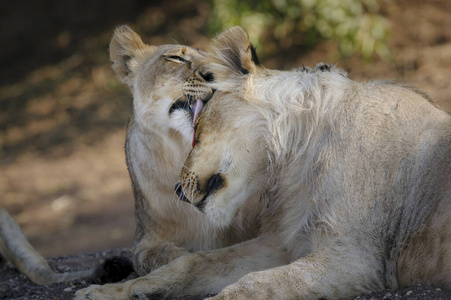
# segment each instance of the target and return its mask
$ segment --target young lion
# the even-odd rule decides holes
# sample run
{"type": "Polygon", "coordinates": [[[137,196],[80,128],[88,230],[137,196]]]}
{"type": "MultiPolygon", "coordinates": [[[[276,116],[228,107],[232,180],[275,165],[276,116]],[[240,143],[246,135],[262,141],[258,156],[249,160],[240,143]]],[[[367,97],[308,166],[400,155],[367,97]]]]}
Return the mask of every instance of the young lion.
{"type": "MultiPolygon", "coordinates": [[[[191,148],[193,137],[193,118],[195,114],[211,96],[213,90],[205,85],[205,80],[211,80],[208,74],[202,74],[197,70],[205,58],[205,53],[197,49],[178,45],[153,46],[144,44],[139,36],[128,26],[118,27],[110,44],[110,56],[114,70],[121,81],[129,85],[134,95],[134,112],[127,131],[126,148],[127,163],[132,183],[135,200],[137,226],[133,259],[136,271],[142,276],[184,254],[202,249],[211,249],[222,247],[255,237],[258,231],[257,219],[248,216],[254,213],[244,210],[242,216],[237,216],[229,230],[219,230],[208,225],[203,215],[190,205],[178,201],[174,191],[174,185],[191,148]]],[[[9,260],[35,283],[46,284],[90,276],[92,270],[59,274],[52,271],[43,257],[32,248],[11,216],[0,207],[0,263],[4,257],[9,260]]]]}
{"type": "Polygon", "coordinates": [[[186,255],[142,278],[115,285],[92,286],[77,293],[78,299],[135,299],[221,292],[213,299],[288,299],[347,298],[378,290],[422,283],[451,287],[451,177],[451,117],[431,104],[424,93],[413,88],[386,82],[361,83],[350,80],[345,72],[321,63],[312,70],[307,68],[287,72],[263,69],[253,63],[251,47],[246,34],[241,28],[232,28],[215,40],[210,64],[206,66],[216,79],[212,85],[217,91],[202,113],[196,125],[196,145],[189,156],[181,176],[184,199],[201,211],[213,227],[227,228],[237,211],[248,203],[248,196],[258,190],[265,195],[264,204],[256,208],[261,216],[261,234],[255,239],[225,248],[186,255]]]}
{"type": "Polygon", "coordinates": [[[193,135],[193,118],[212,95],[212,89],[204,84],[211,79],[211,75],[199,73],[198,68],[204,63],[205,53],[197,49],[180,45],[166,45],[156,46],[144,44],[139,36],[127,25],[117,28],[110,44],[110,56],[114,70],[121,81],[129,85],[134,97],[133,116],[128,127],[125,149],[128,169],[131,178],[135,201],[137,226],[133,256],[135,269],[141,277],[181,256],[194,251],[219,248],[255,237],[258,229],[253,212],[244,210],[243,214],[235,217],[234,224],[227,230],[220,230],[209,225],[205,220],[205,216],[192,206],[179,200],[174,192],[174,187],[187,156],[192,147],[193,135]]]}
{"type": "MultiPolygon", "coordinates": [[[[118,27],[110,44],[110,56],[114,70],[122,82],[129,85],[134,95],[134,115],[131,119],[127,132],[126,147],[127,164],[132,182],[136,205],[137,230],[135,238],[134,261],[136,270],[139,275],[144,275],[157,268],[188,252],[219,247],[238,242],[246,238],[251,238],[253,229],[246,232],[237,231],[221,232],[205,225],[204,217],[189,205],[181,203],[175,196],[174,185],[191,148],[193,132],[192,124],[195,105],[208,100],[212,93],[211,88],[205,86],[205,79],[210,79],[196,70],[205,57],[205,53],[189,47],[177,45],[149,46],[144,44],[139,36],[128,26],[118,27]]],[[[35,283],[46,284],[89,276],[93,270],[63,274],[57,274],[52,271],[43,257],[34,250],[23,235],[11,216],[0,207],[0,257],[6,258],[35,283]]]]}

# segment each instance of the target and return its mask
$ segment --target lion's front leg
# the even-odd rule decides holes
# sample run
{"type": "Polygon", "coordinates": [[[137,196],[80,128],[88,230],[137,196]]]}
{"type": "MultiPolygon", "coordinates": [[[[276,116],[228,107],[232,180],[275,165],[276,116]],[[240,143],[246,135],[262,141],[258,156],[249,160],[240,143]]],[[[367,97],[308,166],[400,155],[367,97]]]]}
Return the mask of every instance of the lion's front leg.
{"type": "Polygon", "coordinates": [[[120,284],[108,284],[103,286],[99,285],[92,285],[86,288],[81,289],[76,292],[74,300],[80,300],[95,299],[99,300],[108,299],[114,300],[115,299],[125,299],[123,294],[123,290],[120,284]]]}
{"type": "Polygon", "coordinates": [[[381,276],[380,263],[371,251],[366,252],[357,250],[344,244],[338,244],[331,248],[320,249],[306,257],[298,259],[290,264],[263,271],[248,274],[235,283],[224,288],[221,293],[211,299],[217,300],[268,299],[318,299],[322,298],[333,299],[349,298],[385,288],[381,276]]]}
{"type": "Polygon", "coordinates": [[[249,274],[240,279],[237,283],[227,286],[221,293],[214,297],[207,299],[212,300],[229,300],[260,299],[264,300],[266,299],[270,300],[277,299],[290,299],[290,296],[285,291],[283,282],[281,282],[283,277],[279,277],[276,270],[271,268],[271,270],[256,272],[249,274]]]}
{"type": "Polygon", "coordinates": [[[135,247],[133,253],[133,259],[135,271],[140,277],[148,274],[164,265],[169,263],[181,256],[189,254],[187,250],[179,246],[172,242],[162,241],[155,237],[151,238],[145,236],[135,247]]]}
{"type": "Polygon", "coordinates": [[[191,254],[179,258],[167,265],[164,265],[148,275],[117,284],[96,285],[80,290],[76,293],[76,300],[96,300],[111,299],[115,300],[126,299],[147,299],[154,296],[157,299],[163,299],[172,295],[178,295],[185,286],[189,283],[190,279],[189,274],[192,267],[196,264],[197,258],[195,254],[191,254]]]}
{"type": "Polygon", "coordinates": [[[77,291],[74,300],[107,300],[144,299],[148,299],[152,297],[156,299],[164,299],[177,290],[177,276],[170,276],[170,274],[174,274],[175,270],[163,272],[155,272],[143,277],[141,277],[121,283],[101,285],[92,285],[84,289],[77,291]]]}
{"type": "Polygon", "coordinates": [[[77,299],[139,299],[154,296],[162,299],[173,296],[215,294],[219,292],[226,286],[235,282],[243,276],[251,272],[268,269],[288,263],[289,256],[279,247],[280,243],[270,238],[262,237],[226,248],[205,252],[199,252],[183,256],[145,276],[119,284],[92,287],[77,292],[77,299]]]}

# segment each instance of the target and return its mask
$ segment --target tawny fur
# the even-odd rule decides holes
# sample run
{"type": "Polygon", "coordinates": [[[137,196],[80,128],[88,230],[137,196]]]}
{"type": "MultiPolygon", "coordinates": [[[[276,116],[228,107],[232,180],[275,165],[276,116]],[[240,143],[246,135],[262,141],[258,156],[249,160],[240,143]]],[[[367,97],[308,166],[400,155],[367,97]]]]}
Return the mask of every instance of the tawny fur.
{"type": "Polygon", "coordinates": [[[132,183],[136,207],[135,211],[137,224],[133,257],[136,271],[140,275],[144,275],[168,263],[178,257],[194,251],[219,248],[254,237],[257,232],[255,218],[247,218],[249,212],[245,213],[246,218],[237,217],[234,224],[227,230],[218,230],[206,222],[204,215],[187,203],[180,201],[173,190],[191,147],[193,133],[192,122],[192,113],[188,107],[198,99],[207,100],[211,95],[212,91],[198,72],[198,67],[204,63],[205,53],[200,50],[181,45],[166,45],[156,46],[144,44],[139,36],[127,26],[120,26],[115,32],[110,45],[110,57],[115,71],[121,81],[129,85],[134,97],[133,115],[128,127],[125,148],[128,168],[132,183]],[[177,108],[171,111],[171,105],[180,100],[186,109],[177,108]]]}
{"type": "Polygon", "coordinates": [[[184,165],[189,171],[182,171],[182,186],[185,194],[194,206],[200,207],[211,227],[227,229],[243,207],[251,203],[249,196],[256,193],[263,195],[259,202],[253,204],[261,220],[261,229],[258,238],[221,249],[186,255],[142,278],[115,285],[93,286],[77,293],[77,299],[118,299],[178,296],[188,294],[220,293],[213,299],[332,299],[347,298],[387,288],[391,289],[421,283],[451,288],[451,176],[451,116],[433,105],[423,93],[407,86],[381,81],[361,83],[350,80],[344,72],[330,65],[320,64],[313,69],[304,68],[287,72],[265,69],[253,64],[247,34],[240,28],[233,28],[220,36],[213,44],[212,56],[204,67],[215,75],[213,86],[217,91],[204,110],[197,124],[196,137],[197,143],[184,165]],[[219,184],[212,190],[209,183],[213,177],[219,184]]]}

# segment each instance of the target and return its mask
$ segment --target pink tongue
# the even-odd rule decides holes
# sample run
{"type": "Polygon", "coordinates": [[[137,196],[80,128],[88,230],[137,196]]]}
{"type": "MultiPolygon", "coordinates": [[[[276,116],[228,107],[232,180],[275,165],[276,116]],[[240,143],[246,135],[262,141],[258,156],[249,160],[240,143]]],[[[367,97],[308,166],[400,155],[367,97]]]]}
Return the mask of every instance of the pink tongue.
{"type": "MultiPolygon", "coordinates": [[[[203,101],[198,99],[194,105],[194,111],[193,124],[193,128],[194,128],[197,118],[200,112],[201,112],[203,108],[203,101]]],[[[195,143],[195,131],[193,131],[192,147],[194,147],[195,143]]]]}

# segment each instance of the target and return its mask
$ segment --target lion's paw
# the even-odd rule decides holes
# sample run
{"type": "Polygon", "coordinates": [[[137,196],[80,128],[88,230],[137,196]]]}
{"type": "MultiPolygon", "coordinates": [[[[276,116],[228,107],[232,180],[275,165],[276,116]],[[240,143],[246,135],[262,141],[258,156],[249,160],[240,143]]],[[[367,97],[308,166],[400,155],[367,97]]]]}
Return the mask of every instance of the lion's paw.
{"type": "Polygon", "coordinates": [[[74,300],[93,300],[120,299],[120,293],[117,293],[117,288],[114,288],[113,285],[103,285],[105,286],[97,285],[92,285],[88,287],[80,290],[76,292],[74,300]]]}
{"type": "Polygon", "coordinates": [[[215,296],[208,299],[217,300],[230,300],[259,299],[272,299],[277,298],[277,288],[276,283],[272,279],[267,272],[263,271],[264,272],[257,272],[246,275],[237,282],[224,288],[222,292],[215,296]]]}

